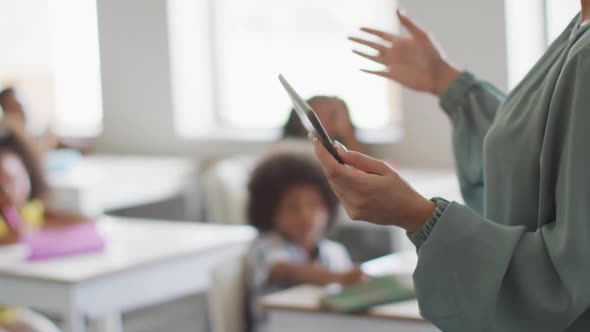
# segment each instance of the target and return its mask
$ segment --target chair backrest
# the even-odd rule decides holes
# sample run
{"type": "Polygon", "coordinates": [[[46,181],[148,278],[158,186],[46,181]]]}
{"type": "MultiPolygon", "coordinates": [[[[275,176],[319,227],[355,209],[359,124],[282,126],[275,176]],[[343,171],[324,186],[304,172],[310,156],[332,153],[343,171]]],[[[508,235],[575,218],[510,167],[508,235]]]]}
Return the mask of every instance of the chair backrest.
{"type": "Polygon", "coordinates": [[[220,161],[215,164],[203,174],[203,179],[205,207],[208,221],[213,223],[232,224],[247,224],[246,212],[247,198],[248,196],[247,185],[251,171],[257,159],[249,156],[247,157],[238,157],[220,161]]]}
{"type": "MultiPolygon", "coordinates": [[[[234,157],[218,161],[203,173],[204,200],[207,217],[208,222],[227,224],[247,224],[247,213],[248,189],[247,187],[250,177],[252,171],[260,159],[261,155],[247,155],[234,157]]],[[[279,143],[273,144],[265,154],[276,152],[284,152],[288,151],[300,153],[313,153],[313,146],[306,140],[284,140],[279,143]]]]}
{"type": "Polygon", "coordinates": [[[245,306],[246,281],[245,264],[245,257],[241,255],[228,260],[212,269],[211,274],[211,283],[208,297],[210,321],[212,326],[212,332],[244,332],[246,327],[245,306]]]}

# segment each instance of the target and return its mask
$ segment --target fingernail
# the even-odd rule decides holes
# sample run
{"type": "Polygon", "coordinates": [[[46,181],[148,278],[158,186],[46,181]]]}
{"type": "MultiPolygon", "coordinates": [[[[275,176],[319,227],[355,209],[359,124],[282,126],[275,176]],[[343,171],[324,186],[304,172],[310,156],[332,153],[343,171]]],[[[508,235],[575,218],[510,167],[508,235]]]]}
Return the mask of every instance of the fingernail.
{"type": "Polygon", "coordinates": [[[348,152],[348,150],[343,144],[336,140],[335,139],[334,144],[336,148],[336,149],[340,150],[344,152],[348,152]]]}
{"type": "Polygon", "coordinates": [[[403,16],[407,16],[407,13],[405,9],[400,7],[399,9],[398,7],[398,10],[399,14],[403,16]]]}
{"type": "Polygon", "coordinates": [[[311,132],[309,133],[308,134],[308,139],[311,141],[313,141],[314,136],[311,132]]]}

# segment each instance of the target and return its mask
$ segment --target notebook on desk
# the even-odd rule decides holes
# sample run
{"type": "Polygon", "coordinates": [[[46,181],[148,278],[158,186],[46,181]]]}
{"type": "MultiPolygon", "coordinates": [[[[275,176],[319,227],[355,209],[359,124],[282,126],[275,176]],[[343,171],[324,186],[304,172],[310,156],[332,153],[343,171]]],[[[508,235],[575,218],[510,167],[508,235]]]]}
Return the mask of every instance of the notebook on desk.
{"type": "Polygon", "coordinates": [[[363,311],[375,306],[391,303],[404,301],[415,298],[415,294],[414,290],[404,285],[397,276],[385,276],[372,279],[364,283],[351,287],[345,288],[337,293],[325,295],[320,301],[320,305],[326,310],[343,313],[349,313],[363,311]]]}
{"type": "Polygon", "coordinates": [[[83,222],[51,229],[45,229],[29,233],[21,233],[24,227],[24,223],[16,208],[9,206],[0,209],[0,214],[11,230],[20,234],[18,242],[24,245],[28,252],[27,260],[33,261],[85,253],[95,252],[104,250],[106,244],[104,239],[99,233],[94,222],[83,222]]]}

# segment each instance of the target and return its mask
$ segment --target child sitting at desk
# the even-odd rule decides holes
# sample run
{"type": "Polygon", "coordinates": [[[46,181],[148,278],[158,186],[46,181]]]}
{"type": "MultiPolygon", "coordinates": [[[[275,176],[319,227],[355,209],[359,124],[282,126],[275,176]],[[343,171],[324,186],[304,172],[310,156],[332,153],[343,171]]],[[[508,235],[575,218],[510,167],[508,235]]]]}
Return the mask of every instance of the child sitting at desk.
{"type": "Polygon", "coordinates": [[[320,168],[314,159],[305,155],[282,153],[273,155],[262,161],[253,172],[249,185],[250,198],[248,208],[248,221],[259,230],[260,235],[251,247],[247,257],[248,283],[249,324],[253,331],[260,331],[264,324],[264,314],[257,309],[255,304],[259,297],[300,284],[326,285],[333,283],[348,285],[360,282],[364,277],[358,268],[354,267],[344,246],[324,238],[326,231],[335,221],[337,212],[338,202],[320,168]]]}
{"type": "MultiPolygon", "coordinates": [[[[0,208],[15,208],[19,211],[26,226],[24,232],[31,232],[37,229],[65,225],[85,221],[84,217],[74,214],[51,210],[44,206],[44,201],[47,197],[47,189],[42,166],[38,160],[38,156],[34,149],[25,137],[5,123],[0,123],[0,208]]],[[[0,307],[0,331],[30,331],[48,332],[57,331],[53,324],[41,316],[28,310],[4,307],[0,307]]],[[[9,229],[4,219],[0,216],[0,245],[14,244],[20,235],[9,229]]]]}

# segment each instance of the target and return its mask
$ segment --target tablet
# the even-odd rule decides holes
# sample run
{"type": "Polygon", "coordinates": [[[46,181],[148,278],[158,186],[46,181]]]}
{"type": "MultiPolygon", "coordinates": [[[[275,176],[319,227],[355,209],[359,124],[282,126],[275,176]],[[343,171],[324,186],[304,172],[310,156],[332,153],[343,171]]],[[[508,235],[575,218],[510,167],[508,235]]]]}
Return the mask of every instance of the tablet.
{"type": "Polygon", "coordinates": [[[297,94],[297,93],[285,79],[282,75],[279,75],[279,79],[289,96],[292,102],[294,108],[303,125],[308,132],[313,134],[321,141],[323,145],[334,158],[341,164],[345,164],[341,157],[339,156],[332,140],[327,133],[324,128],[317,115],[306,101],[297,94]]]}

